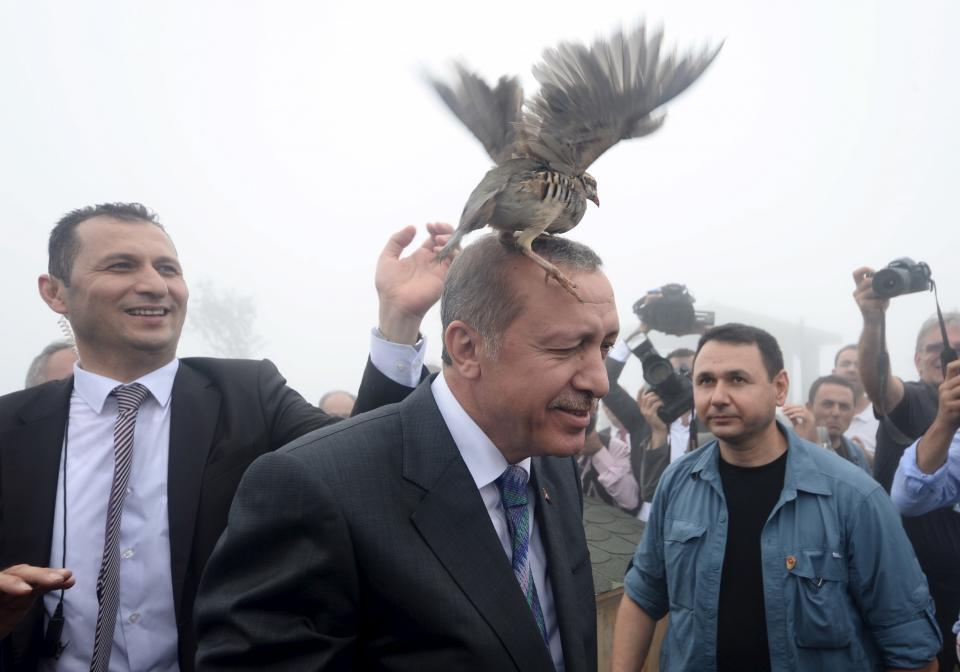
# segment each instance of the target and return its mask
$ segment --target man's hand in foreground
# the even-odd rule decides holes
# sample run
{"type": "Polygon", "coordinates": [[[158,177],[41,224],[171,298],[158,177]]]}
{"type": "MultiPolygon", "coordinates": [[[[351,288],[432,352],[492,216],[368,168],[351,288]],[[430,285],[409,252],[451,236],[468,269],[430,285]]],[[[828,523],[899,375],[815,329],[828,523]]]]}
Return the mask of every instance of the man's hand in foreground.
{"type": "Polygon", "coordinates": [[[12,566],[0,572],[0,638],[6,637],[16,626],[38,598],[48,592],[73,587],[75,580],[70,570],[38,567],[21,564],[12,566]]]}

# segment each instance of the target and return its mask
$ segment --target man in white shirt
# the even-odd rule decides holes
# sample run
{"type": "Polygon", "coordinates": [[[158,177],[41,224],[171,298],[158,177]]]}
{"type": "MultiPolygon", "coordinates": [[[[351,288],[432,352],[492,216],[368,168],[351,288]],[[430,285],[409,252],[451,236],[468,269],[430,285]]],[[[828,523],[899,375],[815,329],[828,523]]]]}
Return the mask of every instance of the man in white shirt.
{"type": "MultiPolygon", "coordinates": [[[[80,359],[73,377],[0,398],[0,550],[0,628],[3,670],[191,670],[195,646],[192,615],[197,582],[223,527],[237,482],[252,459],[333,420],[289,388],[271,362],[175,357],[189,294],[175,247],[156,217],[141,205],[116,203],[81,209],[65,215],[51,233],[49,273],[39,279],[40,294],[52,310],[70,319],[80,359]],[[122,420],[121,405],[133,389],[140,404],[122,420]]],[[[381,322],[357,403],[362,409],[401,399],[417,381],[419,366],[415,347],[419,317],[436,301],[447,266],[433,264],[433,254],[444,242],[451,227],[431,224],[431,239],[411,256],[401,260],[400,253],[414,238],[413,226],[395,234],[381,256],[377,269],[381,322]],[[378,371],[404,371],[404,377],[387,378],[378,371]]]]}
{"type": "Polygon", "coordinates": [[[238,491],[225,532],[204,576],[197,604],[198,670],[325,670],[587,672],[596,670],[596,616],[591,567],[586,545],[575,455],[582,449],[589,416],[608,389],[603,359],[617,338],[618,322],[612,289],[591,249],[555,235],[535,239],[532,251],[556,265],[576,284],[581,303],[511,245],[487,235],[467,247],[451,267],[441,299],[444,370],[402,402],[314,433],[254,462],[238,491]]]}
{"type": "Polygon", "coordinates": [[[853,418],[848,429],[844,432],[844,436],[859,445],[868,455],[872,459],[875,452],[877,431],[879,427],[879,422],[874,413],[872,402],[866,393],[859,375],[858,346],[854,343],[840,349],[835,356],[835,362],[832,374],[845,378],[853,385],[856,399],[853,418]]]}

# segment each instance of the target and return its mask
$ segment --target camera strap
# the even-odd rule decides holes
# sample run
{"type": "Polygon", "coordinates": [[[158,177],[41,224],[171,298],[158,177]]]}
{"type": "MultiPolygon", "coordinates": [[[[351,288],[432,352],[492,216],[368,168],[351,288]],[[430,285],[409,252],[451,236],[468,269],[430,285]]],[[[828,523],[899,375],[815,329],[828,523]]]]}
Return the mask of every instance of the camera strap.
{"type": "Polygon", "coordinates": [[[945,378],[947,365],[958,358],[958,353],[952,346],[950,342],[939,302],[936,283],[931,278],[930,282],[931,288],[934,294],[937,313],[943,344],[943,349],[940,354],[941,366],[945,378]]]}

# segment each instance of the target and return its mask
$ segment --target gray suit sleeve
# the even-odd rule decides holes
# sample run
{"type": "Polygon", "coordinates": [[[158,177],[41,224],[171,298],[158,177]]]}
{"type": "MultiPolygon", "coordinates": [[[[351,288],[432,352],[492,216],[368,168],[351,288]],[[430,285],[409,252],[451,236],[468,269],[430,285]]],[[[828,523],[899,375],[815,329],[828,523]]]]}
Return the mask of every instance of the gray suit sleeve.
{"type": "Polygon", "coordinates": [[[350,537],[344,517],[312,469],[288,451],[266,454],[251,465],[243,478],[230,511],[228,525],[210,559],[200,584],[194,615],[198,637],[197,670],[352,670],[357,623],[358,584],[350,537]]]}

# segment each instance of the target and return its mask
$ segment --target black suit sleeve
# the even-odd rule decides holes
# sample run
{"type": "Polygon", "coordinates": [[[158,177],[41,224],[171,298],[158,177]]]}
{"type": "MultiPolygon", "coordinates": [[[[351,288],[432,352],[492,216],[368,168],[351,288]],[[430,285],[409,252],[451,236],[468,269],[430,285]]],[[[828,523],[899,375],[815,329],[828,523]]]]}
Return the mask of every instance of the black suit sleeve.
{"type": "MultiPolygon", "coordinates": [[[[340,420],[325,413],[305,400],[299,393],[286,385],[286,381],[272,362],[266,359],[261,367],[259,385],[262,405],[270,431],[272,449],[276,449],[311,431],[340,420]]],[[[368,358],[354,408],[353,415],[402,401],[414,389],[394,382],[378,370],[368,358]]],[[[421,375],[421,381],[429,374],[424,368],[421,375]]]]}
{"type": "Polygon", "coordinates": [[[247,469],[230,511],[228,525],[210,559],[200,585],[195,611],[198,640],[197,670],[352,670],[357,623],[358,584],[350,537],[345,520],[315,472],[287,451],[265,454],[247,469]]]}
{"type": "MultiPolygon", "coordinates": [[[[356,415],[379,407],[387,404],[400,402],[414,389],[395,382],[379,371],[368,357],[352,414],[356,415]]],[[[429,371],[424,367],[421,371],[420,382],[429,377],[429,371]]]]}
{"type": "Polygon", "coordinates": [[[637,441],[641,440],[650,433],[650,428],[636,401],[618,382],[620,375],[626,363],[620,362],[609,357],[605,361],[608,376],[610,389],[608,394],[602,400],[616,416],[624,426],[628,433],[637,441]]]}

